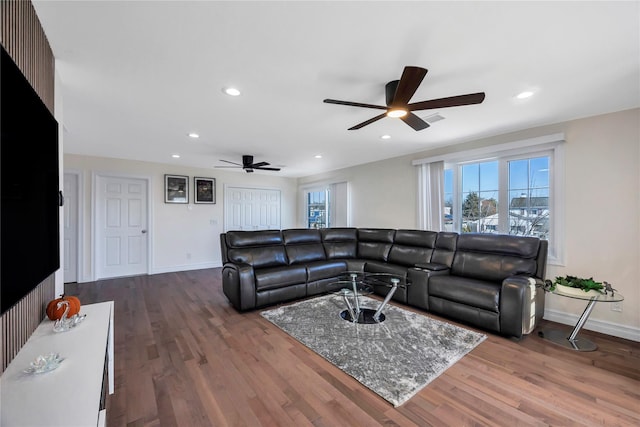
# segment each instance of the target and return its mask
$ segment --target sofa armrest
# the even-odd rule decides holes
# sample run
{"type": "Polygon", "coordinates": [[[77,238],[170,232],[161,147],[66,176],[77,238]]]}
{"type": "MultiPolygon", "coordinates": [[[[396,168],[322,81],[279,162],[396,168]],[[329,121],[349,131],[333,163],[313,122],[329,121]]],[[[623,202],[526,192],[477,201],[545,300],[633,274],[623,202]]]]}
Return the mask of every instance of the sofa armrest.
{"type": "Polygon", "coordinates": [[[524,335],[531,333],[544,313],[544,290],[540,287],[537,279],[529,276],[512,276],[503,280],[500,297],[500,332],[505,335],[521,338],[524,335]]]}
{"type": "Polygon", "coordinates": [[[415,266],[414,267],[419,269],[433,271],[439,271],[446,270],[450,269],[446,265],[437,263],[421,263],[419,264],[415,264],[415,266]]]}
{"type": "Polygon", "coordinates": [[[252,309],[256,307],[256,299],[255,276],[253,266],[243,263],[226,263],[223,267],[222,272],[223,292],[235,309],[242,311],[252,309]]]}
{"type": "Polygon", "coordinates": [[[428,286],[429,278],[436,275],[449,275],[449,269],[432,270],[420,268],[409,268],[407,271],[407,281],[410,283],[407,287],[407,304],[429,311],[429,306],[428,302],[429,298],[428,286]]]}

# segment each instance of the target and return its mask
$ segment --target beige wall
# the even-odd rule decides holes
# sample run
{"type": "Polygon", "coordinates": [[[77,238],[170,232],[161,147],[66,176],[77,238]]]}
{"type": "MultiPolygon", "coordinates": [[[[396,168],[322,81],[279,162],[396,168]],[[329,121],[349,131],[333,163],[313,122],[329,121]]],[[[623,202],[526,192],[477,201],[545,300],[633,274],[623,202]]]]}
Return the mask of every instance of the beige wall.
{"type": "MultiPolygon", "coordinates": [[[[451,147],[444,147],[411,155],[299,179],[300,187],[315,182],[348,181],[351,195],[351,225],[358,227],[416,228],[418,224],[417,215],[417,172],[411,164],[411,160],[564,132],[565,136],[565,266],[549,266],[547,278],[568,274],[608,281],[625,296],[622,313],[611,311],[609,304],[601,303],[596,305],[587,328],[629,338],[640,339],[640,109],[626,111],[572,121],[469,142],[451,147]]],[[[551,295],[547,299],[547,318],[573,325],[585,306],[584,302],[551,295]]]]}
{"type": "Polygon", "coordinates": [[[65,172],[79,172],[81,177],[83,204],[81,208],[82,225],[81,272],[80,281],[93,281],[93,273],[91,269],[91,233],[93,225],[92,200],[93,174],[113,174],[117,176],[150,177],[151,181],[151,206],[152,226],[149,231],[153,241],[149,260],[152,273],[214,267],[221,266],[219,235],[224,230],[223,191],[225,185],[253,188],[281,189],[281,224],[283,228],[295,228],[296,200],[296,180],[257,173],[251,174],[192,168],[173,165],[65,154],[64,159],[65,172]],[[190,204],[164,204],[164,174],[189,175],[190,197],[190,204]],[[193,176],[216,178],[216,204],[193,204],[193,176]],[[187,253],[192,254],[189,259],[187,253]]]}

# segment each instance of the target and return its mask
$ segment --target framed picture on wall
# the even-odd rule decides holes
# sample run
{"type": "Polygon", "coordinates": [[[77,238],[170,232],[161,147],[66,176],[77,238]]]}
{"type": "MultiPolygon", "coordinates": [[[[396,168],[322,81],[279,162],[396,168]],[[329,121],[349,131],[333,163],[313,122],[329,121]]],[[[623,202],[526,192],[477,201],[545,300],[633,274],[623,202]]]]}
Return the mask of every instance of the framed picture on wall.
{"type": "Polygon", "coordinates": [[[194,177],[194,193],[195,203],[212,204],[216,203],[215,178],[194,177]]]}
{"type": "Polygon", "coordinates": [[[189,200],[189,193],[188,184],[189,178],[188,176],[172,175],[165,174],[165,203],[177,203],[188,204],[189,200]]]}

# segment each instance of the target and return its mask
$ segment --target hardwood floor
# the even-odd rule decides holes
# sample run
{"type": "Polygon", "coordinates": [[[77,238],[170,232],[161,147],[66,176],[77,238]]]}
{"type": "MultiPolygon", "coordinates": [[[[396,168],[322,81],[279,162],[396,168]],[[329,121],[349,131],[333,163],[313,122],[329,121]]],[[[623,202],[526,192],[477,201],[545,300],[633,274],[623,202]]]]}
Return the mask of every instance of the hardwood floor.
{"type": "Polygon", "coordinates": [[[261,317],[258,311],[239,313],[229,305],[221,290],[221,268],[66,285],[67,293],[79,296],[83,304],[115,300],[115,393],[107,399],[107,426],[426,426],[604,425],[609,426],[640,425],[640,343],[586,331],[582,332],[599,345],[598,351],[585,353],[570,351],[542,340],[535,333],[518,342],[491,334],[479,346],[399,408],[394,407],[261,317]]]}

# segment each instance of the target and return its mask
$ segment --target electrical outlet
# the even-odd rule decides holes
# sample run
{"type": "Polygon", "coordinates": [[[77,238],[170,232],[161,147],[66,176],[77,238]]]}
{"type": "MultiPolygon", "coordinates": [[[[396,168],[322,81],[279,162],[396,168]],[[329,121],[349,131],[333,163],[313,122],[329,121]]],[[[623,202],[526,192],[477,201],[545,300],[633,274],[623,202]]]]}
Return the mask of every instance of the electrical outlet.
{"type": "Polygon", "coordinates": [[[191,259],[191,253],[186,253],[186,257],[187,259],[191,259]]]}
{"type": "Polygon", "coordinates": [[[622,306],[622,302],[615,302],[611,303],[611,310],[617,312],[621,312],[623,311],[622,306]]]}

